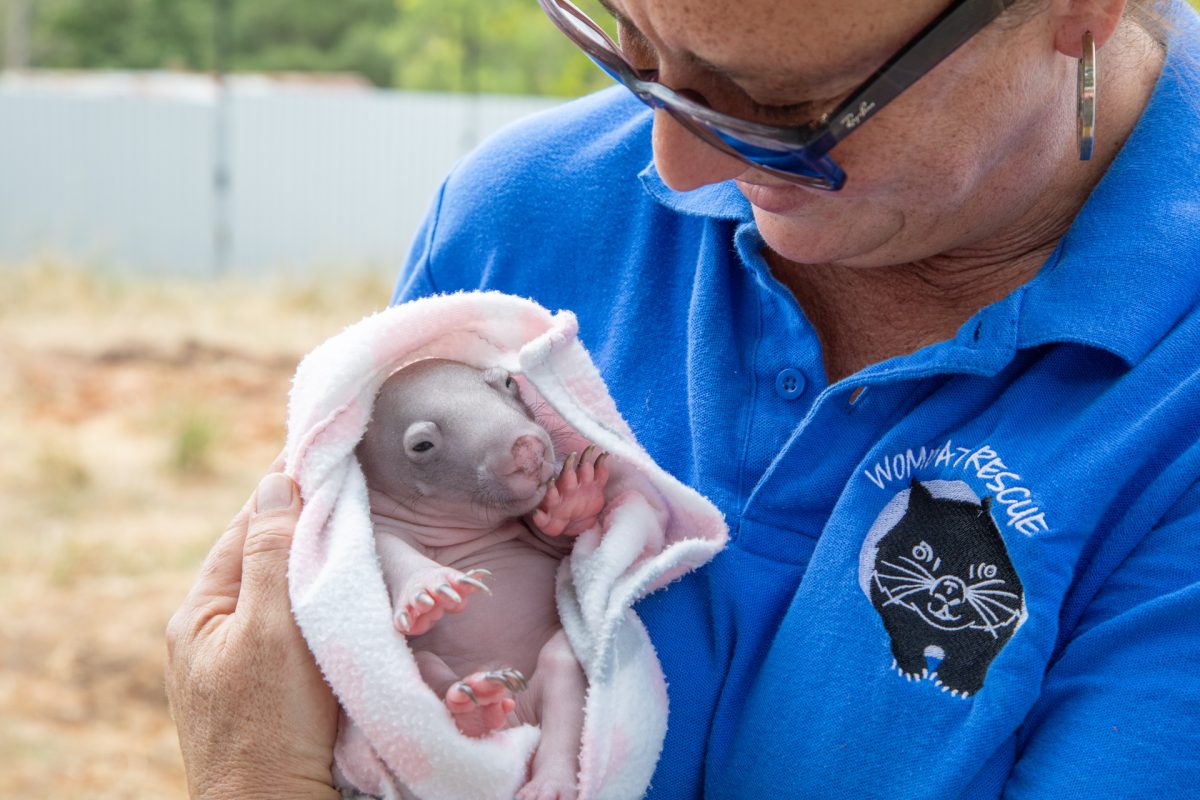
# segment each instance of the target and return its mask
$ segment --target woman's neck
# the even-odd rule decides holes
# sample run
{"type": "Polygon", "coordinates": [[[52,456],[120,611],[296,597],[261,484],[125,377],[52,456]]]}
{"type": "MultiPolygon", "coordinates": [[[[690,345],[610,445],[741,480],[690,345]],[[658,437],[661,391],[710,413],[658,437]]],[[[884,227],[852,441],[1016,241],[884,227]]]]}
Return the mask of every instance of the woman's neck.
{"type": "Polygon", "coordinates": [[[764,254],[773,275],[792,292],[820,338],[827,381],[834,383],[870,365],[953,337],[960,327],[979,310],[1003,298],[1033,278],[1052,253],[1141,116],[1161,70],[1162,52],[1143,31],[1127,29],[1109,45],[1110,64],[1104,71],[1102,137],[1097,142],[1097,158],[1084,169],[1068,169],[1045,195],[1012,225],[982,241],[915,262],[872,268],[792,263],[768,249],[764,254]]]}

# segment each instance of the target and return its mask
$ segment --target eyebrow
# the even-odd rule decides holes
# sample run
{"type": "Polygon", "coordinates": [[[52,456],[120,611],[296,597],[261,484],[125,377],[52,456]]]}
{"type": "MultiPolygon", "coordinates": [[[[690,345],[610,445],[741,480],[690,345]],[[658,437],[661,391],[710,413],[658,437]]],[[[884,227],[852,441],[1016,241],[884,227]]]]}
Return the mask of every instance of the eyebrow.
{"type": "MultiPolygon", "coordinates": [[[[718,76],[735,82],[745,78],[746,74],[733,69],[712,63],[694,53],[685,50],[680,54],[683,58],[693,65],[718,76]]],[[[609,0],[597,0],[602,7],[622,26],[635,31],[640,35],[644,36],[628,17],[615,8],[609,0]]]]}

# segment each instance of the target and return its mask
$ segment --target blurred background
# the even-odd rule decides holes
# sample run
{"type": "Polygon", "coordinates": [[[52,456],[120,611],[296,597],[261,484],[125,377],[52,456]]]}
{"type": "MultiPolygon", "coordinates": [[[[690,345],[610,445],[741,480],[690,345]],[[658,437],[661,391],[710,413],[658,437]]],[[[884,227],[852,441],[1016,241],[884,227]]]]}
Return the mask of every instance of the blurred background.
{"type": "Polygon", "coordinates": [[[0,396],[0,756],[0,798],[184,798],[186,786],[162,687],[163,627],[186,592],[204,555],[282,446],[289,377],[301,355],[351,322],[385,305],[408,244],[441,177],[475,144],[504,124],[605,85],[608,79],[561,38],[533,0],[0,0],[0,396]]]}
{"type": "Polygon", "coordinates": [[[146,0],[0,0],[4,71],[0,86],[0,259],[11,262],[46,256],[103,265],[111,270],[213,276],[226,272],[305,271],[322,267],[395,267],[440,179],[455,161],[489,133],[517,118],[600,87],[606,78],[553,29],[534,0],[146,0]]]}
{"type": "MultiPolygon", "coordinates": [[[[0,800],[60,797],[96,799],[186,798],[182,767],[162,688],[163,628],[187,591],[205,554],[282,446],[289,379],[301,355],[348,324],[385,306],[411,238],[442,176],[474,145],[506,123],[607,85],[608,79],[564,40],[530,0],[0,0],[0,513],[0,800]]],[[[575,0],[600,18],[596,0],[575,0]]]]}

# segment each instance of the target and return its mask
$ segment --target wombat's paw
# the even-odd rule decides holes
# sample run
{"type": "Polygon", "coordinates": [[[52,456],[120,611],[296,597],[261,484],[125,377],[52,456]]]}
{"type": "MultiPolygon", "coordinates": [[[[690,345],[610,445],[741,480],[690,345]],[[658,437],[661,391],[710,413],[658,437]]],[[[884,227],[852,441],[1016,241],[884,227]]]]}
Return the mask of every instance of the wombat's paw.
{"type": "Polygon", "coordinates": [[[575,800],[577,795],[574,765],[557,765],[553,768],[546,764],[537,770],[529,782],[516,793],[516,800],[575,800]]]}
{"type": "Polygon", "coordinates": [[[515,693],[528,688],[528,682],[520,671],[510,668],[474,673],[453,684],[447,691],[443,702],[452,715],[459,730],[467,736],[478,737],[507,726],[508,716],[516,707],[515,693]]]}
{"type": "Polygon", "coordinates": [[[570,453],[557,479],[551,483],[540,505],[534,510],[531,519],[541,532],[550,536],[577,536],[595,524],[597,516],[603,508],[605,502],[604,491],[609,475],[606,463],[608,453],[602,452],[594,445],[589,445],[576,460],[576,453],[570,453]]]}
{"type": "Polygon", "coordinates": [[[394,603],[394,625],[400,633],[410,636],[420,635],[428,631],[446,613],[457,613],[465,608],[467,595],[480,589],[490,594],[490,590],[480,579],[493,574],[485,569],[472,569],[464,573],[448,567],[438,567],[424,570],[414,575],[394,603]]]}

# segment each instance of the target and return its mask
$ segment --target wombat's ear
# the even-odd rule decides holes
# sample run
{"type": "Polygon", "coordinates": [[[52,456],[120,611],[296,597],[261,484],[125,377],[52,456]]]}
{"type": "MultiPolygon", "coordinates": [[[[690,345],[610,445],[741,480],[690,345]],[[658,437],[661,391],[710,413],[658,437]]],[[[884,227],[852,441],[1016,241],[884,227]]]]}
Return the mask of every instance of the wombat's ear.
{"type": "Polygon", "coordinates": [[[441,432],[437,425],[431,421],[419,421],[410,425],[405,432],[403,442],[405,456],[412,462],[424,462],[439,457],[442,449],[443,440],[441,432]]]}

